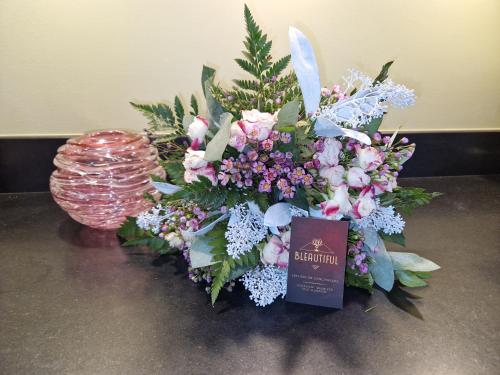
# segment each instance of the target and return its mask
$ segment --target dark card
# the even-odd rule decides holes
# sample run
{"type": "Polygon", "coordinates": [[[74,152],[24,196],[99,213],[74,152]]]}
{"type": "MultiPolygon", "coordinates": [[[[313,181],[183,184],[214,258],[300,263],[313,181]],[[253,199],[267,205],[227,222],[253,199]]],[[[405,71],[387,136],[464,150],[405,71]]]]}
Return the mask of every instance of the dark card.
{"type": "Polygon", "coordinates": [[[347,247],[348,221],[334,221],[311,218],[294,217],[292,220],[287,292],[286,301],[315,305],[337,308],[343,308],[344,279],[347,247]]]}

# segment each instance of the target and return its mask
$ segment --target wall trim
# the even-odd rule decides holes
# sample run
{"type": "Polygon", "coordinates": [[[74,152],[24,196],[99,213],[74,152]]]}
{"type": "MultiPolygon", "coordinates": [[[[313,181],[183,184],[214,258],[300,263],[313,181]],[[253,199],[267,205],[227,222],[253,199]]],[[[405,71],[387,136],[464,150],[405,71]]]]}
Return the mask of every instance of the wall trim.
{"type": "MultiPolygon", "coordinates": [[[[468,132],[435,132],[417,133],[401,132],[417,145],[414,157],[407,162],[400,177],[414,177],[500,174],[500,131],[492,131],[484,132],[480,131],[468,132]]],[[[52,163],[58,147],[65,143],[67,137],[38,137],[34,138],[16,137],[0,138],[0,193],[48,191],[49,176],[55,168],[52,163]]]]}
{"type": "MultiPolygon", "coordinates": [[[[438,133],[469,133],[500,132],[500,127],[498,128],[474,128],[462,129],[458,128],[442,129],[407,129],[405,128],[399,129],[399,133],[404,134],[438,133]]],[[[59,139],[63,138],[65,139],[80,136],[85,133],[80,133],[28,133],[0,134],[0,140],[5,139],[59,139]]],[[[380,130],[384,133],[392,133],[398,129],[387,129],[383,128],[380,130]]],[[[132,129],[120,129],[136,132],[139,130],[132,129]]]]}

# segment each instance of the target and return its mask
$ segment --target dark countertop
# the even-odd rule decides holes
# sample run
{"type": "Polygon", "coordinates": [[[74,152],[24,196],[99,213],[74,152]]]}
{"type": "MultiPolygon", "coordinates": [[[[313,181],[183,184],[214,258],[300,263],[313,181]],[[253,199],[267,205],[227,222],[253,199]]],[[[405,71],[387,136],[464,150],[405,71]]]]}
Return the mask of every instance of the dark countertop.
{"type": "Polygon", "coordinates": [[[256,308],[241,289],[225,294],[222,301],[212,308],[205,293],[185,277],[185,268],[182,262],[168,257],[155,257],[140,249],[122,248],[113,234],[88,229],[74,222],[55,204],[48,193],[0,194],[0,374],[230,374],[491,374],[498,373],[500,366],[500,176],[405,179],[403,183],[446,193],[430,205],[416,211],[407,221],[407,249],[436,261],[443,269],[434,273],[430,287],[410,290],[415,299],[398,289],[388,296],[377,289],[372,296],[355,289],[346,289],[344,310],[332,310],[280,301],[266,308],[256,308]]]}

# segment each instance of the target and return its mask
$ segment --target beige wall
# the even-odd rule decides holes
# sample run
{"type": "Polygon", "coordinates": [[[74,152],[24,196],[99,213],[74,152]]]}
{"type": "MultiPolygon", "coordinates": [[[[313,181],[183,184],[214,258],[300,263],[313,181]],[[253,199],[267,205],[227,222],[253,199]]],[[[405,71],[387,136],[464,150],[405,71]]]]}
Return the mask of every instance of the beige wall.
{"type": "MultiPolygon", "coordinates": [[[[146,123],[128,104],[129,100],[151,101],[170,100],[179,92],[185,99],[193,91],[200,93],[199,78],[202,64],[207,63],[219,70],[219,79],[228,80],[241,74],[232,59],[238,56],[244,32],[242,1],[188,0],[0,0],[0,136],[31,135],[68,135],[99,128],[124,128],[141,129],[146,123]]],[[[384,123],[387,130],[403,125],[406,130],[419,131],[500,129],[500,0],[410,0],[293,1],[247,0],[257,20],[275,42],[274,55],[288,54],[287,27],[294,24],[306,32],[316,46],[323,82],[330,85],[338,81],[347,68],[354,67],[375,75],[384,62],[395,59],[391,77],[415,89],[418,96],[417,105],[409,110],[393,111],[384,123]]]]}

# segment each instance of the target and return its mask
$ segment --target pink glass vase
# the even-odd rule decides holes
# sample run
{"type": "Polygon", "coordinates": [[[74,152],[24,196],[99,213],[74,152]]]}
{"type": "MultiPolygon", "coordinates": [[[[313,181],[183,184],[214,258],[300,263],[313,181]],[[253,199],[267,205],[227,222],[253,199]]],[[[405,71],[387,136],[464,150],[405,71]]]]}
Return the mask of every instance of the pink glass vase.
{"type": "Polygon", "coordinates": [[[82,136],[68,140],[66,144],[60,147],[53,163],[58,168],[52,174],[50,180],[50,189],[54,199],[73,219],[87,226],[98,229],[116,229],[123,223],[127,216],[134,216],[151,207],[151,203],[143,198],[145,193],[157,194],[156,190],[150,183],[150,175],[156,175],[164,178],[165,172],[158,162],[158,153],[145,136],[124,131],[112,130],[105,130],[86,134],[82,136]]]}

